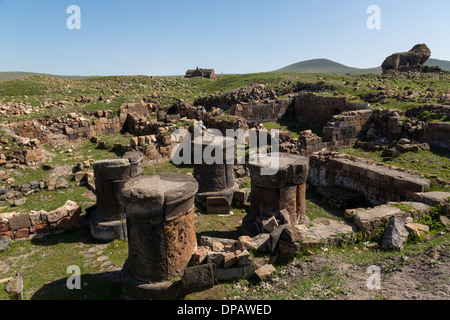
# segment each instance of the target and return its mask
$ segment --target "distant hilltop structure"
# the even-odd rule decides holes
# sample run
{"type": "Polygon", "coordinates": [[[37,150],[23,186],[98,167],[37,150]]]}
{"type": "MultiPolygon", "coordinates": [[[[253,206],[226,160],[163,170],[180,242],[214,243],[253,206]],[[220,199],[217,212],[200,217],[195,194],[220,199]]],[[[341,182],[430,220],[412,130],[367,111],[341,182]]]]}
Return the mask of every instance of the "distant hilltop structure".
{"type": "Polygon", "coordinates": [[[401,72],[421,72],[425,73],[432,72],[442,72],[441,68],[434,66],[425,66],[426,61],[430,58],[431,54],[431,50],[424,44],[416,44],[409,52],[396,53],[386,58],[382,65],[383,74],[401,72]]]}
{"type": "Polygon", "coordinates": [[[208,69],[198,68],[198,67],[194,70],[187,70],[185,77],[186,78],[202,77],[203,78],[213,79],[217,77],[215,73],[214,69],[208,69]]]}

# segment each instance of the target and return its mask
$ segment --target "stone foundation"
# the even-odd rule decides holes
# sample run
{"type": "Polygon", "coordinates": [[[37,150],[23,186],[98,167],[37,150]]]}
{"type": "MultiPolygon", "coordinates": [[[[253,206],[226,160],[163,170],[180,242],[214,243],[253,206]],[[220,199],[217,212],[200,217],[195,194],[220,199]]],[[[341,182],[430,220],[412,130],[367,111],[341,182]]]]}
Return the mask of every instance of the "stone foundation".
{"type": "Polygon", "coordinates": [[[16,240],[30,237],[31,236],[47,234],[55,231],[68,230],[78,227],[80,219],[81,209],[75,202],[68,200],[63,206],[52,211],[48,212],[43,210],[39,211],[32,211],[28,213],[18,213],[14,212],[8,213],[0,213],[0,237],[5,235],[11,239],[16,240]]]}

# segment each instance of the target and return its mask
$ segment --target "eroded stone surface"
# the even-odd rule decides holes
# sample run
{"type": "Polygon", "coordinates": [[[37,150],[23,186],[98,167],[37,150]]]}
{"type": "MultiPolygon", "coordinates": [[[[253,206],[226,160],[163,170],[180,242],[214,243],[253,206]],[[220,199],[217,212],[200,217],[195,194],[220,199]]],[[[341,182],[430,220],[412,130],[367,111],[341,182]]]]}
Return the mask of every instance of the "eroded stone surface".
{"type": "Polygon", "coordinates": [[[342,236],[348,235],[352,233],[357,231],[357,227],[349,222],[334,220],[335,219],[319,218],[315,218],[309,226],[305,225],[296,225],[295,227],[299,230],[302,237],[302,243],[308,246],[314,247],[315,246],[325,246],[340,243],[338,242],[342,240],[342,236]]]}

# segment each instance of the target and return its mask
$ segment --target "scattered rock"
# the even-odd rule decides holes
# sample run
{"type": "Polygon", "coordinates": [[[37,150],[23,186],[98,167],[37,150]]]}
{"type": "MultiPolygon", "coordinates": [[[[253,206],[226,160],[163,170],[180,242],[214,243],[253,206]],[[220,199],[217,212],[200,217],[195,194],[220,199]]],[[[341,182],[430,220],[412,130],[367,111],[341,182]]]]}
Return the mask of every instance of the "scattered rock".
{"type": "Polygon", "coordinates": [[[389,223],[382,240],[381,249],[387,249],[391,248],[397,250],[401,250],[404,248],[407,238],[409,234],[408,230],[405,228],[406,220],[403,218],[395,216],[392,216],[389,221],[389,223]]]}
{"type": "Polygon", "coordinates": [[[239,250],[250,250],[255,249],[258,247],[256,243],[248,236],[242,236],[240,237],[239,238],[237,244],[239,250]]]}
{"type": "Polygon", "coordinates": [[[257,276],[261,281],[265,280],[269,277],[276,271],[272,264],[266,264],[264,265],[256,270],[255,269],[255,273],[257,276]]]}
{"type": "Polygon", "coordinates": [[[0,252],[5,251],[9,246],[11,242],[11,239],[5,235],[4,235],[0,237],[0,252]]]}
{"type": "Polygon", "coordinates": [[[447,217],[442,215],[440,216],[439,217],[439,221],[443,226],[448,227],[450,226],[450,219],[447,217]]]}
{"type": "Polygon", "coordinates": [[[23,281],[22,277],[18,275],[14,279],[9,282],[8,283],[6,287],[6,292],[21,300],[23,299],[23,281]]]}
{"type": "Polygon", "coordinates": [[[23,198],[17,199],[12,202],[11,206],[14,207],[18,207],[25,204],[26,203],[26,199],[25,197],[23,198]]]}
{"type": "Polygon", "coordinates": [[[417,236],[419,236],[423,234],[424,233],[428,233],[429,231],[429,227],[425,225],[417,223],[406,223],[405,226],[409,233],[411,233],[417,236]]]}

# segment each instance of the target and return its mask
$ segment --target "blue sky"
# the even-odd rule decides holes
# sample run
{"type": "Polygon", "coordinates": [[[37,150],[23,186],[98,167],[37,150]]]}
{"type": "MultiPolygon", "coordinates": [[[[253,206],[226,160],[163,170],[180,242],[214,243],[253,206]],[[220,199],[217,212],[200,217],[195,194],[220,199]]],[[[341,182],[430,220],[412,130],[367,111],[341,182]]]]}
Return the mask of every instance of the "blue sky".
{"type": "Polygon", "coordinates": [[[450,43],[448,39],[450,28],[450,0],[411,1],[401,0],[343,0],[339,1],[267,0],[126,0],[0,0],[0,71],[23,71],[70,75],[181,75],[189,68],[201,67],[214,68],[217,73],[248,73],[270,71],[304,60],[319,58],[327,58],[353,67],[366,68],[380,66],[385,57],[395,52],[406,51],[418,43],[426,43],[432,51],[432,58],[450,60],[450,43]],[[81,30],[69,30],[65,24],[70,15],[65,12],[70,5],[78,5],[81,10],[81,30]],[[366,11],[371,4],[381,8],[381,30],[369,30],[365,24],[370,15],[366,11]]]}

